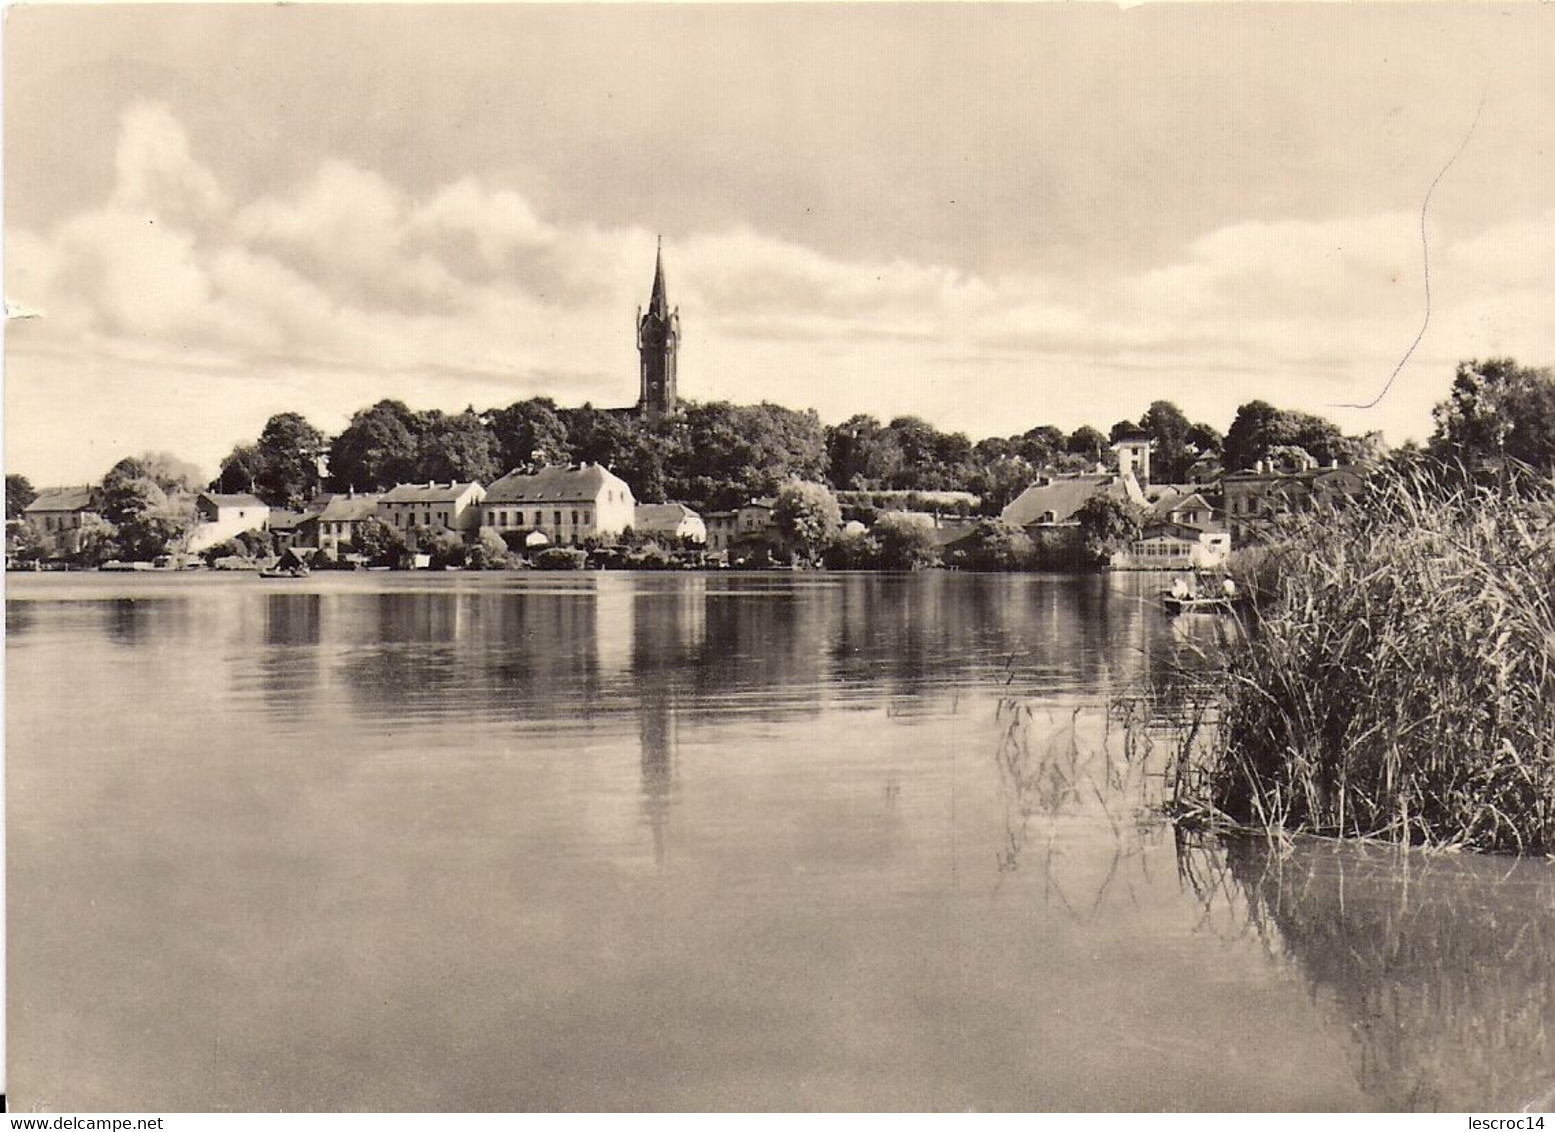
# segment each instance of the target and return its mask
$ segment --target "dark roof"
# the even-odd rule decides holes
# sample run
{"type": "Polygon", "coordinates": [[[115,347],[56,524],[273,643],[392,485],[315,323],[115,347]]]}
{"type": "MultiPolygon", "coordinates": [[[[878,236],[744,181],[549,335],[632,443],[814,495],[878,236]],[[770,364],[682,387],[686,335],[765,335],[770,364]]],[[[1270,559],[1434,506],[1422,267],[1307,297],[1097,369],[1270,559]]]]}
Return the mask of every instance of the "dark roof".
{"type": "Polygon", "coordinates": [[[667,503],[655,504],[636,504],[634,515],[634,527],[639,530],[658,530],[673,531],[687,518],[700,518],[697,512],[681,503],[667,503]]]}
{"type": "Polygon", "coordinates": [[[1181,510],[1196,499],[1199,507],[1207,511],[1212,509],[1197,485],[1151,485],[1143,490],[1152,516],[1165,516],[1174,511],[1181,510]]]}
{"type": "Polygon", "coordinates": [[[270,530],[274,531],[285,530],[293,528],[306,519],[314,516],[278,508],[271,508],[268,517],[268,525],[270,530]]]}
{"type": "Polygon", "coordinates": [[[597,463],[578,466],[558,465],[547,466],[534,473],[511,472],[492,484],[485,497],[485,503],[527,503],[594,502],[608,483],[618,484],[630,493],[629,486],[597,463]]]}
{"type": "Polygon", "coordinates": [[[364,493],[355,495],[334,495],[315,516],[321,520],[332,521],[358,521],[374,516],[381,496],[377,493],[364,493]]]}
{"type": "Polygon", "coordinates": [[[1054,477],[1031,486],[1004,508],[1001,517],[1005,522],[1018,526],[1024,526],[1038,522],[1069,522],[1091,496],[1106,491],[1117,493],[1125,491],[1118,478],[1109,474],[1078,474],[1054,477]],[[1050,512],[1051,519],[1044,518],[1050,512]]]}
{"type": "Polygon", "coordinates": [[[421,483],[397,485],[381,496],[378,501],[383,503],[425,505],[455,502],[471,489],[480,487],[476,481],[447,483],[421,483]]]}
{"type": "Polygon", "coordinates": [[[219,507],[256,507],[265,505],[255,495],[248,493],[224,493],[202,492],[197,498],[209,501],[219,507]]]}
{"type": "Polygon", "coordinates": [[[91,509],[93,489],[89,486],[48,488],[40,491],[34,501],[25,508],[25,513],[64,511],[82,511],[91,509]]]}

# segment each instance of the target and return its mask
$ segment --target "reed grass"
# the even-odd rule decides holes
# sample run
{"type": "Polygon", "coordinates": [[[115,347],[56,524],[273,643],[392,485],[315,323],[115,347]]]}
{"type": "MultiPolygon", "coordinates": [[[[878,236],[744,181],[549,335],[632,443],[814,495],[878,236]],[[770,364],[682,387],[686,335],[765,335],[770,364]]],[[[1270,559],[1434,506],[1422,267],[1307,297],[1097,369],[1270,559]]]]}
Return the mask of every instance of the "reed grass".
{"type": "Polygon", "coordinates": [[[1293,517],[1274,544],[1242,556],[1232,567],[1251,600],[1244,626],[1226,642],[1222,688],[1212,742],[1197,728],[1176,762],[1173,805],[1180,817],[1223,820],[1275,830],[1530,854],[1555,852],[1555,495],[1549,480],[1526,476],[1487,487],[1417,469],[1379,472],[1367,496],[1342,508],[1293,517]]]}

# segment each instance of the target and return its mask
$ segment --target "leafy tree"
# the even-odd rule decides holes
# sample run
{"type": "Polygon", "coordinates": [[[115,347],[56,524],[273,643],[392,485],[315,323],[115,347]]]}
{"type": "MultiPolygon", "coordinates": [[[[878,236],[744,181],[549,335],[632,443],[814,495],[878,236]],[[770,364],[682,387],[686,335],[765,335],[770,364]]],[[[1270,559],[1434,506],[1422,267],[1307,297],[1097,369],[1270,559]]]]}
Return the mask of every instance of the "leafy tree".
{"type": "Polygon", "coordinates": [[[246,549],[234,539],[228,539],[212,545],[200,552],[200,556],[205,560],[208,565],[221,558],[239,556],[246,556],[246,549]]]}
{"type": "Polygon", "coordinates": [[[497,442],[500,468],[504,472],[515,469],[533,470],[547,464],[564,464],[570,462],[572,457],[567,427],[552,398],[538,397],[514,403],[506,408],[488,414],[491,430],[497,442]]]}
{"type": "Polygon", "coordinates": [[[394,564],[406,548],[405,540],[397,529],[377,518],[369,518],[355,524],[352,541],[355,551],[374,565],[394,564]]]}
{"type": "Polygon", "coordinates": [[[1102,460],[1108,448],[1109,439],[1094,428],[1088,425],[1077,428],[1067,439],[1067,452],[1083,458],[1088,462],[1093,464],[1102,460]]]}
{"type": "Polygon", "coordinates": [[[110,523],[100,521],[94,524],[84,526],[77,537],[77,549],[68,559],[76,565],[90,568],[99,566],[108,561],[120,556],[116,530],[110,523]]]}
{"type": "Polygon", "coordinates": [[[676,438],[673,426],[678,425],[678,418],[667,418],[654,424],[640,422],[614,471],[631,485],[635,498],[640,502],[664,502],[668,497],[666,462],[673,457],[676,438]]]}
{"type": "Polygon", "coordinates": [[[799,413],[776,405],[737,406],[724,402],[687,405],[675,436],[679,437],[664,463],[666,497],[682,499],[698,507],[724,510],[756,497],[772,494],[788,479],[819,481],[824,474],[827,461],[826,432],[814,412],[799,413]]]}
{"type": "Polygon", "coordinates": [[[157,485],[146,465],[136,458],[128,457],[116,463],[105,476],[95,493],[95,510],[111,524],[120,526],[148,511],[165,507],[168,501],[166,493],[157,485]]]}
{"type": "Polygon", "coordinates": [[[1193,425],[1189,430],[1187,436],[1187,443],[1201,454],[1221,452],[1224,442],[1224,436],[1216,429],[1210,425],[1200,422],[1193,425]]]}
{"type": "Polygon", "coordinates": [[[1113,552],[1126,548],[1139,536],[1144,516],[1143,511],[1123,497],[1103,492],[1090,496],[1074,515],[1079,524],[1086,551],[1093,561],[1100,563],[1105,562],[1113,552]]]}
{"type": "Polygon", "coordinates": [[[974,472],[967,486],[980,496],[981,510],[986,514],[997,514],[1033,482],[1034,468],[1025,458],[1017,457],[1002,457],[986,464],[974,472]]]}
{"type": "Polygon", "coordinates": [[[19,562],[30,563],[41,561],[49,556],[50,545],[43,535],[30,524],[22,523],[15,530],[10,539],[10,555],[19,562]]]}
{"type": "Polygon", "coordinates": [[[882,568],[894,570],[914,570],[938,564],[940,555],[929,528],[909,515],[886,515],[876,523],[871,533],[879,546],[879,563],[882,568]]]}
{"type": "Polygon", "coordinates": [[[1283,444],[1270,447],[1265,456],[1270,469],[1285,472],[1298,472],[1316,467],[1317,461],[1306,449],[1298,445],[1283,444]]]}
{"type": "Polygon", "coordinates": [[[194,464],[165,451],[147,451],[136,458],[144,474],[148,476],[168,495],[192,491],[205,482],[199,468],[194,464]]]}
{"type": "Polygon", "coordinates": [[[1433,409],[1437,427],[1428,447],[1431,453],[1439,458],[1459,460],[1468,466],[1502,466],[1508,458],[1545,470],[1555,469],[1555,374],[1548,368],[1522,368],[1511,358],[1498,358],[1481,363],[1476,360],[1459,363],[1449,397],[1433,409]]]}
{"type": "Polygon", "coordinates": [[[331,443],[329,451],[330,479],[337,490],[377,491],[416,479],[421,420],[403,402],[385,399],[355,413],[346,429],[331,443]]]}
{"type": "Polygon", "coordinates": [[[499,445],[496,438],[472,407],[451,416],[435,410],[424,415],[419,437],[416,480],[490,482],[498,476],[499,445]]]}
{"type": "Polygon", "coordinates": [[[954,563],[975,571],[1015,571],[1029,568],[1032,564],[1034,548],[1031,538],[1018,527],[996,520],[991,519],[979,523],[957,548],[954,563]]]}
{"type": "Polygon", "coordinates": [[[1031,466],[1041,467],[1052,463],[1068,450],[1068,441],[1062,431],[1054,426],[1046,425],[1031,429],[1014,441],[1012,446],[1015,454],[1025,459],[1031,466]]]}
{"type": "Polygon", "coordinates": [[[211,490],[222,493],[232,494],[246,492],[257,492],[262,466],[262,460],[257,444],[239,444],[222,461],[218,475],[211,483],[211,490]]]}
{"type": "Polygon", "coordinates": [[[938,490],[962,488],[970,476],[971,444],[964,434],[940,432],[927,422],[917,417],[905,416],[891,420],[887,430],[894,435],[900,455],[900,465],[889,481],[889,486],[899,490],[938,490]]]}
{"type": "Polygon", "coordinates": [[[476,570],[496,570],[510,568],[512,561],[512,556],[504,539],[496,531],[482,526],[475,541],[468,549],[465,564],[466,568],[476,570]]]}
{"type": "Polygon", "coordinates": [[[1320,463],[1343,459],[1353,444],[1332,422],[1315,415],[1278,409],[1261,400],[1242,404],[1225,437],[1222,452],[1222,461],[1227,471],[1245,470],[1261,460],[1267,460],[1272,450],[1282,447],[1301,447],[1320,463]]]}
{"type": "Polygon", "coordinates": [[[317,493],[321,480],[319,465],[328,448],[325,436],[297,413],[283,413],[270,417],[255,445],[238,445],[224,461],[213,487],[220,492],[252,492],[270,506],[298,509],[317,493]]]}
{"type": "Polygon", "coordinates": [[[6,520],[14,520],[22,518],[26,508],[37,498],[37,492],[25,475],[12,473],[5,476],[6,496],[6,520]]]}
{"type": "Polygon", "coordinates": [[[1177,406],[1170,401],[1158,400],[1152,403],[1140,422],[1143,430],[1155,442],[1152,454],[1152,478],[1158,482],[1181,482],[1192,459],[1188,445],[1188,436],[1191,429],[1190,422],[1177,406]]]}
{"type": "Polygon", "coordinates": [[[1240,406],[1224,440],[1222,455],[1223,464],[1228,472],[1248,469],[1265,456],[1269,448],[1277,444],[1293,442],[1294,437],[1282,431],[1282,414],[1273,406],[1261,400],[1256,400],[1240,406]]]}
{"type": "Polygon", "coordinates": [[[863,414],[854,416],[834,427],[824,430],[830,481],[841,490],[863,490],[886,487],[901,469],[903,456],[895,434],[884,428],[876,418],[863,414]]]}
{"type": "Polygon", "coordinates": [[[1109,443],[1115,443],[1123,438],[1140,435],[1144,431],[1138,423],[1125,419],[1115,423],[1108,432],[1109,443]]]}
{"type": "Polygon", "coordinates": [[[114,536],[119,557],[129,561],[150,561],[177,549],[186,538],[191,525],[189,516],[184,510],[165,504],[146,509],[130,517],[118,525],[114,536]]]}
{"type": "Polygon", "coordinates": [[[463,539],[457,532],[445,531],[433,537],[423,549],[429,554],[432,568],[463,567],[466,563],[468,556],[468,548],[463,539]]]}
{"type": "Polygon", "coordinates": [[[573,460],[590,462],[613,468],[621,462],[633,443],[634,420],[619,413],[596,409],[587,403],[580,408],[561,410],[558,415],[567,432],[573,460]]]}
{"type": "Polygon", "coordinates": [[[845,528],[836,532],[822,553],[822,562],[827,569],[840,570],[872,569],[879,563],[880,545],[867,531],[845,528]]]}
{"type": "Polygon", "coordinates": [[[805,563],[813,563],[830,540],[842,521],[836,497],[821,483],[793,480],[784,484],[777,494],[772,519],[783,543],[805,563]]]}

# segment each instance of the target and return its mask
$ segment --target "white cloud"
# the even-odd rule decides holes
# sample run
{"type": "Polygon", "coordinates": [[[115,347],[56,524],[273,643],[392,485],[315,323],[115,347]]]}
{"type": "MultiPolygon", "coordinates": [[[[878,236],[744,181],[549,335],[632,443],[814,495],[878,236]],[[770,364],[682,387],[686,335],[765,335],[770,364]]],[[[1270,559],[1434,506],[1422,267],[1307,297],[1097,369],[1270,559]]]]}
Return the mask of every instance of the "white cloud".
{"type": "MultiPolygon", "coordinates": [[[[66,467],[74,408],[45,389],[71,366],[101,384],[94,403],[132,448],[204,445],[187,455],[212,464],[234,438],[255,433],[267,413],[294,407],[338,428],[352,409],[384,395],[429,405],[495,404],[544,391],[565,402],[628,403],[636,396],[632,312],[647,299],[653,240],[646,230],[548,222],[516,191],[464,175],[418,200],[376,172],[330,159],[289,190],[234,205],[166,108],[137,105],[123,116],[113,191],[101,204],[43,232],[9,232],[8,301],[43,313],[13,333],[8,358],[13,458],[45,479],[86,478],[101,469],[66,467]],[[222,382],[214,403],[200,393],[201,381],[222,382]]],[[[1106,424],[1167,396],[1195,417],[1225,426],[1238,403],[1256,397],[1314,411],[1375,395],[1424,317],[1418,215],[1389,213],[1327,221],[1241,221],[1201,236],[1167,265],[1083,287],[1035,262],[1023,272],[982,278],[929,262],[857,262],[741,227],[694,234],[665,248],[672,302],[681,305],[686,341],[680,378],[686,396],[813,405],[826,417],[914,412],[979,435],[1019,431],[1041,422],[1106,424]]],[[[1549,311],[1555,286],[1555,213],[1462,236],[1432,228],[1432,328],[1381,412],[1333,412],[1345,427],[1421,433],[1458,357],[1509,352],[1536,364],[1555,358],[1549,311]]]]}

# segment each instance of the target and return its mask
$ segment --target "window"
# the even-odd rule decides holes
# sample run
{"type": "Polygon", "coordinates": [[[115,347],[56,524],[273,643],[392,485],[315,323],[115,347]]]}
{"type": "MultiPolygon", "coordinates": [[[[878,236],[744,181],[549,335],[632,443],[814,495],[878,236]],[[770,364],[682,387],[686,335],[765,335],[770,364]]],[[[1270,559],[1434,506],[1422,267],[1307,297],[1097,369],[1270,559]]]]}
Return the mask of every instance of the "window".
{"type": "Polygon", "coordinates": [[[571,522],[575,527],[579,521],[579,513],[576,509],[571,512],[571,522]]]}
{"type": "Polygon", "coordinates": [[[582,520],[584,524],[589,524],[591,521],[591,513],[587,510],[582,511],[582,520]]]}
{"type": "Polygon", "coordinates": [[[537,528],[542,525],[542,514],[539,510],[534,513],[534,526],[537,528]]]}
{"type": "Polygon", "coordinates": [[[505,528],[508,524],[508,515],[505,511],[500,514],[500,525],[505,528]]]}
{"type": "Polygon", "coordinates": [[[554,526],[560,528],[562,521],[562,512],[558,510],[553,512],[554,518],[554,526]]]}

